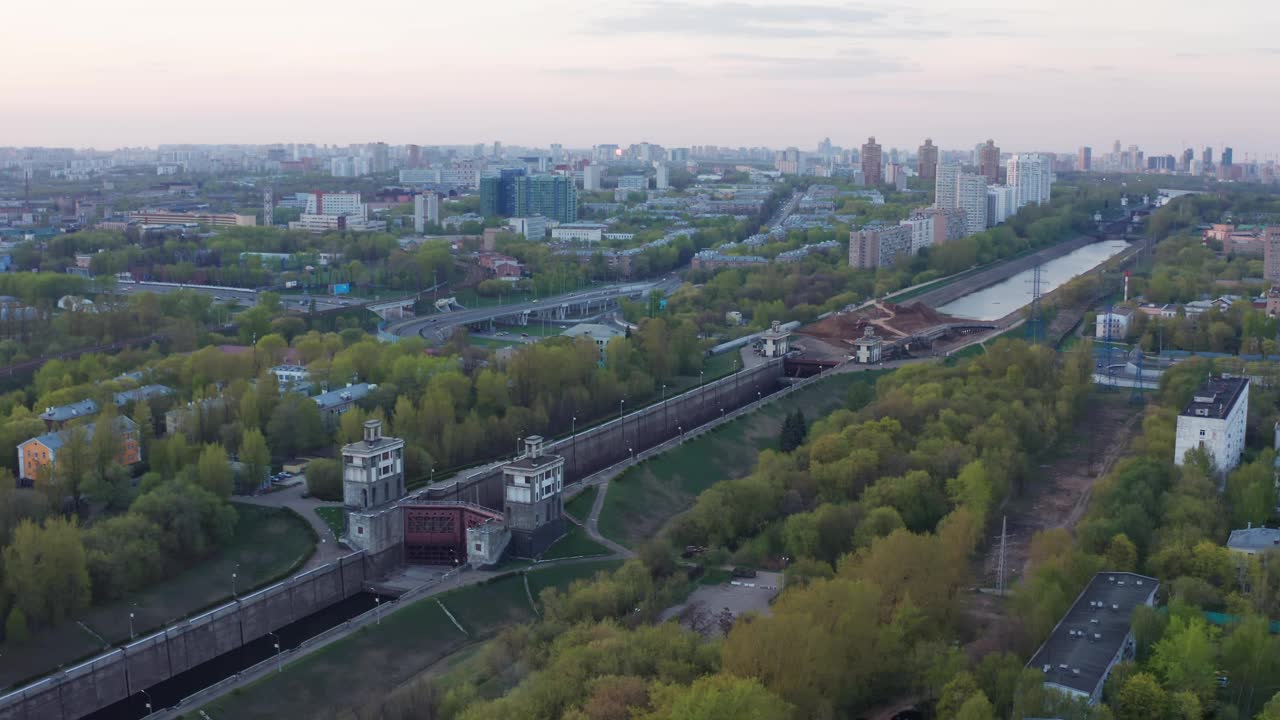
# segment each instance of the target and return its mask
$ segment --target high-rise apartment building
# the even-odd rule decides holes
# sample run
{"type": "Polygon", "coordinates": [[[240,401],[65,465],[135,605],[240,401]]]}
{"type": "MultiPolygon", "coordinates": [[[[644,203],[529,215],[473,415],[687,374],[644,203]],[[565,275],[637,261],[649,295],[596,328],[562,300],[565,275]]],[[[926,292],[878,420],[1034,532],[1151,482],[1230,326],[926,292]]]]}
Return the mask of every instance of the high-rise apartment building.
{"type": "Polygon", "coordinates": [[[961,172],[961,168],[958,164],[950,163],[941,163],[936,167],[935,190],[935,206],[943,208],[956,208],[956,198],[958,177],[961,172]]]}
{"type": "Polygon", "coordinates": [[[1077,162],[1077,169],[1082,172],[1089,172],[1092,167],[1092,150],[1090,146],[1083,146],[1079,148],[1077,162]]]}
{"type": "Polygon", "coordinates": [[[583,167],[583,189],[587,191],[600,191],[602,188],[602,181],[604,166],[597,164],[590,164],[583,167]]]}
{"type": "Polygon", "coordinates": [[[658,162],[655,168],[655,188],[659,190],[666,190],[670,188],[669,171],[668,166],[664,163],[658,162]]]}
{"type": "Polygon", "coordinates": [[[439,224],[439,196],[433,192],[428,192],[417,195],[414,200],[414,224],[415,232],[419,234],[425,234],[426,223],[439,224]]]}
{"type": "Polygon", "coordinates": [[[1221,165],[1225,167],[1231,167],[1233,164],[1233,148],[1228,146],[1223,148],[1221,156],[1221,165]]]}
{"type": "Polygon", "coordinates": [[[1210,146],[1206,146],[1203,151],[1202,156],[1202,160],[1203,170],[1207,171],[1213,166],[1213,148],[1210,146]]]}
{"type": "Polygon", "coordinates": [[[966,216],[966,234],[971,235],[985,230],[987,226],[987,181],[985,176],[962,173],[958,177],[956,207],[965,212],[966,216]]]}
{"type": "Polygon", "coordinates": [[[926,138],[924,144],[919,147],[917,153],[917,176],[924,180],[935,180],[938,163],[938,147],[932,144],[931,138],[926,138]]]}
{"type": "Polygon", "coordinates": [[[522,217],[540,215],[562,223],[572,223],[578,219],[577,191],[573,178],[561,175],[523,175],[515,178],[516,198],[514,215],[522,217]]]}
{"type": "Polygon", "coordinates": [[[879,186],[883,182],[882,169],[882,147],[876,142],[874,137],[870,137],[867,143],[861,145],[861,167],[865,186],[871,187],[879,186]]]}
{"type": "Polygon", "coordinates": [[[1007,162],[1007,184],[1015,189],[1016,207],[1020,208],[1030,203],[1044,204],[1050,201],[1052,177],[1052,170],[1047,159],[1037,154],[1016,154],[1007,162]]]}
{"type": "Polygon", "coordinates": [[[486,217],[524,215],[517,211],[516,203],[516,179],[525,176],[526,171],[522,168],[504,168],[499,171],[498,175],[482,178],[480,182],[480,214],[486,217]]]}
{"type": "Polygon", "coordinates": [[[989,139],[979,149],[979,174],[985,178],[988,183],[994,184],[999,182],[1000,158],[1000,149],[995,145],[993,140],[989,139]]]}
{"type": "Polygon", "coordinates": [[[1274,283],[1280,283],[1280,226],[1267,226],[1264,231],[1263,239],[1264,251],[1264,278],[1274,283]]]}
{"type": "Polygon", "coordinates": [[[849,265],[854,268],[869,269],[892,266],[898,257],[908,255],[912,252],[913,226],[906,224],[868,228],[850,233],[849,252],[849,265]]]}
{"type": "Polygon", "coordinates": [[[366,205],[361,202],[361,197],[360,193],[340,192],[316,192],[314,193],[298,193],[298,199],[305,199],[306,205],[303,213],[313,215],[353,215],[366,218],[366,205]]]}

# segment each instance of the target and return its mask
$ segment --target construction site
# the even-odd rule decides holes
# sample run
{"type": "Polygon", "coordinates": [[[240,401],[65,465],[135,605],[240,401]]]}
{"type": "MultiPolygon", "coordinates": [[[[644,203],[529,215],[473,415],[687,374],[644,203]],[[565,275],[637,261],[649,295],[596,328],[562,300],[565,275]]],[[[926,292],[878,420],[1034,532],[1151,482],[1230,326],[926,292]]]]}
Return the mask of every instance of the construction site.
{"type": "Polygon", "coordinates": [[[919,301],[901,305],[878,301],[873,304],[854,310],[832,314],[812,324],[796,330],[797,340],[807,357],[827,356],[841,361],[853,354],[855,342],[867,336],[868,329],[882,341],[882,361],[945,354],[978,334],[997,330],[997,323],[954,317],[940,313],[919,301]]]}

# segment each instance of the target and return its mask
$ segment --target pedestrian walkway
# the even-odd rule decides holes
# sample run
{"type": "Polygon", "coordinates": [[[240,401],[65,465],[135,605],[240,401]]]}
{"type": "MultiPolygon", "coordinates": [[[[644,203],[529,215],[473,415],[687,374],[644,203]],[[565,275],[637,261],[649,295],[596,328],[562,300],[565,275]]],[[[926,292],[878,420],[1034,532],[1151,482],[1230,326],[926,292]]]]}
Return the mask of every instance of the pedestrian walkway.
{"type": "Polygon", "coordinates": [[[314,511],[319,507],[341,507],[341,503],[324,501],[304,496],[306,489],[305,481],[293,486],[274,492],[259,495],[234,498],[236,502],[266,507],[285,508],[293,511],[304,519],[313,529],[319,539],[316,550],[306,565],[298,571],[305,571],[333,561],[349,553],[338,545],[338,541],[329,525],[314,511]]]}

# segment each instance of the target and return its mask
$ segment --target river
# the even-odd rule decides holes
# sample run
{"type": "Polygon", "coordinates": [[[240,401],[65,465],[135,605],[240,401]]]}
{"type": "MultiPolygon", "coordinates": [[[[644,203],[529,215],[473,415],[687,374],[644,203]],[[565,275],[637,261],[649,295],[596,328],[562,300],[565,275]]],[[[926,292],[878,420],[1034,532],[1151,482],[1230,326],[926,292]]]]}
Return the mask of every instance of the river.
{"type": "MultiPolygon", "coordinates": [[[[940,312],[952,316],[987,321],[997,320],[1027,305],[1032,301],[1034,269],[1029,269],[998,283],[959,298],[936,309],[940,312]]],[[[1050,261],[1041,266],[1041,295],[1045,294],[1095,267],[1124,250],[1130,244],[1122,240],[1109,240],[1089,244],[1066,255],[1050,261]]]]}

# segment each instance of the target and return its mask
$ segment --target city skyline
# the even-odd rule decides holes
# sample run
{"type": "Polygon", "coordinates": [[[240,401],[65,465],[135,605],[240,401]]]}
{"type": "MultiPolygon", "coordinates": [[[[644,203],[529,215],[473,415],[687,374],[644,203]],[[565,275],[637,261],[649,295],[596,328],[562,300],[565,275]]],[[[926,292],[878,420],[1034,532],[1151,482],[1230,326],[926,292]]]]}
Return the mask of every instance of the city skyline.
{"type": "Polygon", "coordinates": [[[914,148],[927,136],[942,148],[965,148],[993,136],[1007,152],[1105,147],[1116,137],[1161,152],[1228,144],[1255,159],[1280,153],[1280,142],[1265,127],[1280,101],[1256,90],[1280,74],[1280,50],[1265,30],[1280,21],[1280,8],[1230,0],[1210,8],[1174,2],[1157,14],[1085,0],[1070,16],[1005,0],[992,0],[982,9],[959,9],[931,0],[892,5],[813,2],[782,6],[726,0],[680,3],[657,1],[612,8],[577,0],[556,0],[536,7],[504,2],[499,12],[459,3],[423,11],[404,0],[391,0],[367,18],[337,4],[278,2],[238,0],[204,7],[152,7],[140,0],[106,6],[76,0],[65,6],[20,4],[0,34],[10,67],[29,68],[0,79],[0,92],[15,101],[6,116],[5,144],[110,148],[170,143],[347,143],[371,140],[458,145],[502,139],[515,145],[587,145],[633,137],[672,146],[706,144],[782,147],[825,136],[852,148],[874,133],[884,147],[914,148]],[[1224,19],[1247,17],[1224,49],[1218,39],[1224,19]]]}

